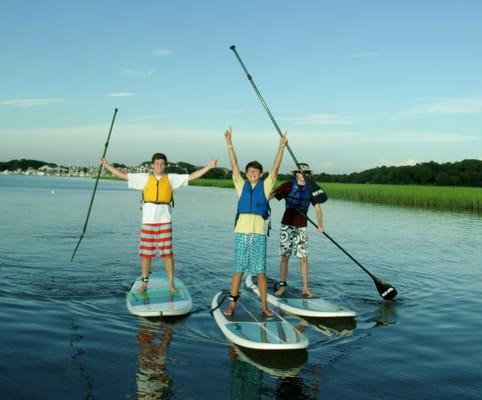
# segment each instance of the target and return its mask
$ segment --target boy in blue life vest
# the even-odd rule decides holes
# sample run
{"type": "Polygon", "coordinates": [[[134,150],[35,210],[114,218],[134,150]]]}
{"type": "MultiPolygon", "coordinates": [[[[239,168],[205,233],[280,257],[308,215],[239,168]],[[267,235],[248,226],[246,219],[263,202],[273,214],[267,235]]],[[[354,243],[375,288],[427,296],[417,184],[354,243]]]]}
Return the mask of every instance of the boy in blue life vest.
{"type": "Polygon", "coordinates": [[[300,269],[303,285],[302,294],[306,297],[313,297],[313,292],[309,289],[308,282],[308,245],[307,218],[301,214],[307,215],[310,204],[314,205],[318,226],[317,230],[322,234],[324,230],[323,223],[323,216],[320,204],[316,200],[311,193],[305,181],[305,175],[308,181],[312,171],[307,163],[298,163],[298,170],[293,171],[294,176],[290,181],[286,182],[273,191],[270,198],[274,197],[278,200],[284,199],[286,204],[286,209],[282,218],[280,230],[280,254],[281,258],[280,267],[280,276],[279,287],[274,294],[277,296],[283,296],[285,292],[287,284],[288,267],[289,257],[294,254],[300,261],[300,269]]]}
{"type": "Polygon", "coordinates": [[[163,258],[166,271],[168,276],[170,293],[174,293],[176,289],[174,282],[174,263],[172,245],[171,205],[174,191],[182,186],[187,186],[189,181],[199,178],[216,166],[217,160],[213,159],[204,167],[190,174],[167,174],[167,157],[162,153],[155,153],[151,160],[152,173],[125,173],[109,164],[105,158],[101,158],[101,162],[106,169],[121,179],[128,181],[128,188],[142,190],[143,199],[142,212],[142,224],[140,238],[139,252],[141,267],[141,274],[142,284],[139,291],[144,292],[147,288],[151,266],[151,260],[158,254],[163,258]]]}
{"type": "Polygon", "coordinates": [[[232,134],[231,126],[224,134],[227,145],[227,149],[232,171],[232,177],[238,197],[237,218],[235,229],[235,262],[231,285],[231,293],[229,297],[230,302],[224,311],[225,315],[229,316],[233,314],[238,299],[242,277],[244,272],[257,276],[257,281],[260,294],[262,313],[267,316],[273,315],[267,304],[267,283],[265,274],[266,268],[266,231],[265,222],[269,214],[269,207],[268,198],[278,174],[287,140],[285,136],[281,138],[278,150],[270,173],[266,179],[262,181],[263,167],[258,161],[252,161],[247,164],[245,169],[246,175],[246,181],[241,175],[231,138],[232,134]]]}

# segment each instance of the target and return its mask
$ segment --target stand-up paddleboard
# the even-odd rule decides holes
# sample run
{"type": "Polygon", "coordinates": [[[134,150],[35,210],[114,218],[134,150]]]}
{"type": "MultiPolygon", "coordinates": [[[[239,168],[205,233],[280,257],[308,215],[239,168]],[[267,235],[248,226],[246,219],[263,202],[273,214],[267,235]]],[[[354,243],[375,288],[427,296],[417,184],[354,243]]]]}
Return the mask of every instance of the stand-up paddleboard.
{"type": "Polygon", "coordinates": [[[180,279],[174,277],[174,283],[177,290],[173,295],[169,290],[168,279],[166,273],[156,272],[152,272],[149,276],[149,280],[147,288],[144,292],[139,292],[142,282],[140,276],[135,280],[128,292],[126,298],[127,308],[132,314],[144,317],[178,316],[188,314],[192,308],[192,302],[191,297],[187,289],[180,279]]]}
{"type": "Polygon", "coordinates": [[[291,350],[304,349],[308,347],[309,343],[306,337],[294,327],[275,312],[273,317],[267,317],[261,312],[259,300],[253,296],[248,296],[238,299],[237,305],[234,314],[228,317],[224,315],[223,311],[229,300],[227,298],[228,294],[224,292],[219,292],[214,297],[212,301],[212,314],[219,327],[228,340],[237,345],[245,348],[263,350],[291,350]]]}
{"type": "MultiPolygon", "coordinates": [[[[302,292],[301,288],[294,288],[290,285],[286,286],[284,295],[280,297],[274,295],[276,281],[267,277],[267,282],[268,288],[267,301],[271,304],[283,310],[292,314],[304,317],[327,318],[327,317],[338,318],[352,318],[356,316],[355,312],[329,302],[317,296],[309,298],[302,296],[302,292]]],[[[259,290],[257,286],[257,278],[253,275],[247,275],[245,281],[246,286],[259,296],[259,290]]]]}

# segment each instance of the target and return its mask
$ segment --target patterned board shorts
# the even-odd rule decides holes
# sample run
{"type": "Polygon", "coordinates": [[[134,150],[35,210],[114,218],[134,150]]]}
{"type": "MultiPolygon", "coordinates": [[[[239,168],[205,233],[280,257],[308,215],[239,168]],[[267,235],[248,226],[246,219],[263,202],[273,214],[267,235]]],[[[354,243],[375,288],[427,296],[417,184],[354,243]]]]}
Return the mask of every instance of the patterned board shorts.
{"type": "Polygon", "coordinates": [[[249,273],[255,275],[261,274],[266,272],[266,243],[267,245],[266,235],[258,234],[251,234],[235,233],[235,252],[234,259],[235,257],[234,273],[249,273]]]}
{"type": "Polygon", "coordinates": [[[303,258],[307,257],[308,253],[308,233],[306,227],[295,227],[288,225],[281,224],[280,231],[280,256],[290,256],[294,254],[299,258],[303,258]]]}
{"type": "Polygon", "coordinates": [[[154,224],[142,224],[139,249],[139,256],[151,258],[155,257],[157,253],[162,257],[172,256],[172,227],[170,222],[166,223],[154,224]]]}

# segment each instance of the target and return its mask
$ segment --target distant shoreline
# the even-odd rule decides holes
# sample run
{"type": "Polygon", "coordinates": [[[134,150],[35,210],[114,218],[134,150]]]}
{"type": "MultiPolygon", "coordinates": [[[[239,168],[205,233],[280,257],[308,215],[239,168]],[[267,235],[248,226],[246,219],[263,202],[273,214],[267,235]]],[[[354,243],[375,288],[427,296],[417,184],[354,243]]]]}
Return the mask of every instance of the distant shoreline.
{"type": "MultiPolygon", "coordinates": [[[[383,204],[422,209],[434,209],[461,212],[471,212],[477,214],[482,214],[482,188],[468,187],[413,185],[373,184],[333,183],[326,183],[318,182],[328,195],[329,199],[337,199],[378,204],[383,204]]],[[[223,188],[234,188],[232,179],[201,179],[189,182],[191,186],[201,186],[223,188]]],[[[95,177],[62,176],[46,175],[52,177],[95,179],[95,177]]],[[[114,176],[100,176],[104,180],[122,180],[114,176]]],[[[18,174],[6,174],[9,176],[18,174]]],[[[278,181],[279,185],[283,181],[278,181]]]]}

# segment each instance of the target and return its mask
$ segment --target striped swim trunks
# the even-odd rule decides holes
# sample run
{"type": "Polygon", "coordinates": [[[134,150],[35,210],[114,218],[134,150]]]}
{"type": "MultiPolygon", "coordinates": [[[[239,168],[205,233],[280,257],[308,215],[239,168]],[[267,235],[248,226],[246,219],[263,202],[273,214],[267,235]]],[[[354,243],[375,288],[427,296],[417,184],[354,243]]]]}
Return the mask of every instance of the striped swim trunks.
{"type": "Polygon", "coordinates": [[[142,224],[139,249],[139,256],[153,258],[159,253],[160,257],[172,256],[172,229],[171,222],[166,223],[152,224],[142,224]]]}

